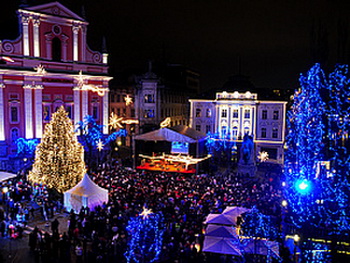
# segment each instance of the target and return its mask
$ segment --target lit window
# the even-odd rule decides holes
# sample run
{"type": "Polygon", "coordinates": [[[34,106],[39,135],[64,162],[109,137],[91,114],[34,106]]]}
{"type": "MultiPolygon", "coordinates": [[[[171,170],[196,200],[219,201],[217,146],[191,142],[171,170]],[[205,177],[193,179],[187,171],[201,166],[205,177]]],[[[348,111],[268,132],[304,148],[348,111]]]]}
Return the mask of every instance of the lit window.
{"type": "Polygon", "coordinates": [[[266,138],[266,128],[262,128],[261,131],[261,138],[266,138]]]}
{"type": "Polygon", "coordinates": [[[155,116],[154,111],[153,109],[147,109],[149,110],[145,110],[144,115],[145,118],[154,118],[154,114],[155,116]]]}
{"type": "Polygon", "coordinates": [[[201,109],[197,108],[196,109],[196,117],[201,117],[201,109]]]}
{"type": "Polygon", "coordinates": [[[278,138],[278,128],[273,128],[272,133],[272,138],[278,138]]]}
{"type": "Polygon", "coordinates": [[[144,100],[145,98],[144,102],[147,103],[154,103],[155,102],[154,99],[154,95],[152,94],[145,94],[144,100]]]}
{"type": "Polygon", "coordinates": [[[238,109],[234,109],[233,112],[233,118],[238,118],[238,109]]]}
{"type": "Polygon", "coordinates": [[[267,110],[263,110],[262,113],[262,119],[267,119],[267,110]]]}
{"type": "Polygon", "coordinates": [[[233,136],[237,136],[238,134],[238,127],[233,127],[232,130],[232,134],[233,136]]]}
{"type": "Polygon", "coordinates": [[[250,119],[250,110],[248,109],[247,108],[244,112],[244,118],[248,119],[249,117],[250,119]]]}
{"type": "Polygon", "coordinates": [[[279,111],[274,111],[273,114],[273,120],[278,120],[279,118],[279,111]]]}
{"type": "Polygon", "coordinates": [[[207,109],[206,113],[206,117],[211,117],[211,109],[207,109]]]}
{"type": "Polygon", "coordinates": [[[227,109],[223,109],[221,113],[221,117],[225,118],[226,116],[227,118],[227,109]]]}

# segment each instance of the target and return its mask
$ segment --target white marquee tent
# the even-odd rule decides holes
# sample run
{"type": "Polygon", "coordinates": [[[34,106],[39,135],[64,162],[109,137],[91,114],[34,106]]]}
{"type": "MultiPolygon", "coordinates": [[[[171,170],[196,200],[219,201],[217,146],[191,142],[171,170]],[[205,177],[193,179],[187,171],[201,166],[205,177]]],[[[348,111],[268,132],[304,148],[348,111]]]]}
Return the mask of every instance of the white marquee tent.
{"type": "Polygon", "coordinates": [[[64,192],[64,206],[68,212],[72,209],[78,214],[80,210],[83,206],[88,208],[93,211],[97,206],[108,202],[108,190],[101,187],[94,183],[86,173],[82,180],[78,184],[68,191],[64,192]]]}

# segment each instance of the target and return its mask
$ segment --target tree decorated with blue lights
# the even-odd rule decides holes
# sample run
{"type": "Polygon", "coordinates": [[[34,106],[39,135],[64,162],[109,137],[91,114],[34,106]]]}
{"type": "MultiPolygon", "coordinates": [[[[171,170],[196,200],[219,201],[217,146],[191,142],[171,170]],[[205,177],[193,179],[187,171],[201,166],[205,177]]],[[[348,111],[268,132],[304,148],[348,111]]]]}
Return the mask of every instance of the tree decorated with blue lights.
{"type": "Polygon", "coordinates": [[[328,108],[327,115],[328,137],[328,153],[331,169],[327,180],[323,180],[324,184],[329,187],[326,188],[324,202],[325,210],[329,216],[327,217],[326,224],[332,226],[330,234],[349,234],[350,226],[349,192],[350,186],[349,182],[350,170],[350,142],[349,138],[350,124],[350,80],[348,74],[348,65],[337,65],[334,71],[329,76],[328,87],[328,93],[329,101],[327,102],[328,108]]]}
{"type": "Polygon", "coordinates": [[[256,207],[253,207],[250,212],[245,213],[243,217],[244,222],[242,223],[241,228],[243,235],[246,236],[264,238],[275,240],[278,238],[278,232],[276,226],[273,224],[270,216],[262,214],[256,207]]]}
{"type": "Polygon", "coordinates": [[[163,216],[159,213],[153,213],[151,209],[144,208],[142,212],[137,216],[130,219],[126,228],[130,237],[127,246],[127,250],[125,254],[124,254],[128,262],[142,263],[149,262],[154,262],[158,260],[161,252],[163,240],[164,226],[163,220],[163,216]]]}
{"type": "Polygon", "coordinates": [[[350,126],[349,116],[350,104],[350,93],[347,66],[337,65],[333,73],[326,76],[319,64],[315,64],[306,75],[301,75],[300,80],[301,88],[294,94],[294,102],[291,109],[288,113],[287,128],[288,126],[287,145],[285,164],[285,172],[287,183],[286,193],[289,203],[292,222],[298,227],[308,226],[321,227],[328,230],[328,234],[335,234],[348,233],[349,227],[349,210],[348,206],[349,200],[349,154],[348,150],[349,146],[348,134],[350,126]],[[322,165],[327,162],[329,170],[322,169],[322,165]]]}

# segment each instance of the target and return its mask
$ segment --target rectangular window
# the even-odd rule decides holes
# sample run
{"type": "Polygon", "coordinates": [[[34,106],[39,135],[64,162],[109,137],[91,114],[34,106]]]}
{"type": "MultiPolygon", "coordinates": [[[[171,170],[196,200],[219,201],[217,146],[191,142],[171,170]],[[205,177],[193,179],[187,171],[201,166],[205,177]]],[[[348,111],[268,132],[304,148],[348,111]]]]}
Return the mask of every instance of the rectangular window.
{"type": "Polygon", "coordinates": [[[227,116],[227,109],[223,109],[221,113],[221,117],[226,118],[227,116]]]}
{"type": "Polygon", "coordinates": [[[135,117],[135,109],[131,109],[131,117],[135,117]]]}
{"type": "Polygon", "coordinates": [[[123,108],[123,115],[125,118],[126,114],[126,108],[123,108]]]}
{"type": "Polygon", "coordinates": [[[234,109],[233,112],[233,118],[238,118],[238,109],[234,109]]]}
{"type": "Polygon", "coordinates": [[[273,120],[278,120],[279,118],[279,111],[274,111],[273,114],[273,120]]]}
{"type": "Polygon", "coordinates": [[[154,103],[155,102],[154,99],[154,95],[152,94],[145,94],[144,101],[146,103],[154,103]]]}
{"type": "Polygon", "coordinates": [[[272,138],[278,138],[278,128],[273,128],[272,131],[272,138]]]}
{"type": "Polygon", "coordinates": [[[261,138],[266,138],[266,128],[261,128],[261,138]]]}
{"type": "Polygon", "coordinates": [[[244,118],[249,119],[250,117],[250,110],[248,109],[247,108],[244,112],[244,118]]]}
{"type": "Polygon", "coordinates": [[[196,130],[199,131],[201,130],[201,125],[196,125],[196,130]]]}
{"type": "Polygon", "coordinates": [[[262,119],[267,119],[267,110],[263,110],[262,113],[262,119]]]}
{"type": "Polygon", "coordinates": [[[207,109],[206,112],[206,117],[211,117],[211,109],[207,109]]]}
{"type": "Polygon", "coordinates": [[[196,117],[201,117],[201,109],[197,108],[196,109],[196,117]]]}
{"type": "Polygon", "coordinates": [[[17,123],[19,120],[18,111],[18,107],[16,106],[11,106],[11,108],[10,113],[11,111],[10,118],[11,116],[10,122],[13,123],[17,123]]]}
{"type": "Polygon", "coordinates": [[[116,102],[120,102],[121,101],[121,97],[120,94],[118,94],[116,100],[116,102]]]}
{"type": "Polygon", "coordinates": [[[92,115],[95,120],[99,119],[98,118],[98,107],[97,106],[93,106],[93,110],[92,115]]]}
{"type": "Polygon", "coordinates": [[[232,132],[232,134],[235,138],[238,134],[238,127],[233,127],[232,132]]]}
{"type": "Polygon", "coordinates": [[[145,110],[144,113],[144,117],[147,118],[154,118],[154,114],[155,116],[154,111],[153,109],[147,109],[149,110],[145,110]]]}
{"type": "Polygon", "coordinates": [[[120,108],[117,108],[117,116],[120,116],[120,108]]]}
{"type": "Polygon", "coordinates": [[[50,121],[50,106],[46,105],[44,105],[43,108],[43,120],[46,121],[50,121]]]}
{"type": "Polygon", "coordinates": [[[210,125],[206,125],[206,133],[212,132],[211,131],[211,126],[210,125]]]}
{"type": "Polygon", "coordinates": [[[72,119],[72,106],[66,106],[66,110],[68,114],[68,117],[72,119]]]}

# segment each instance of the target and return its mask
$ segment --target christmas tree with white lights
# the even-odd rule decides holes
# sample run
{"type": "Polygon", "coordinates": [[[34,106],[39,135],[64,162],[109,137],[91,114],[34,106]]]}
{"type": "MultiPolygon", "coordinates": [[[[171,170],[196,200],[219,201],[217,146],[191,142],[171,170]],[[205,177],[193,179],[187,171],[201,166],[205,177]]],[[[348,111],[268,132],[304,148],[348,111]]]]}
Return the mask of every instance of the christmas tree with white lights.
{"type": "Polygon", "coordinates": [[[78,142],[77,137],[74,131],[74,127],[72,121],[69,117],[63,106],[61,106],[53,115],[51,121],[45,126],[45,130],[42,138],[35,151],[35,159],[32,170],[29,172],[28,179],[31,183],[36,183],[45,185],[49,188],[54,189],[61,193],[70,189],[76,185],[82,178],[85,173],[84,152],[82,145],[78,142]]]}

